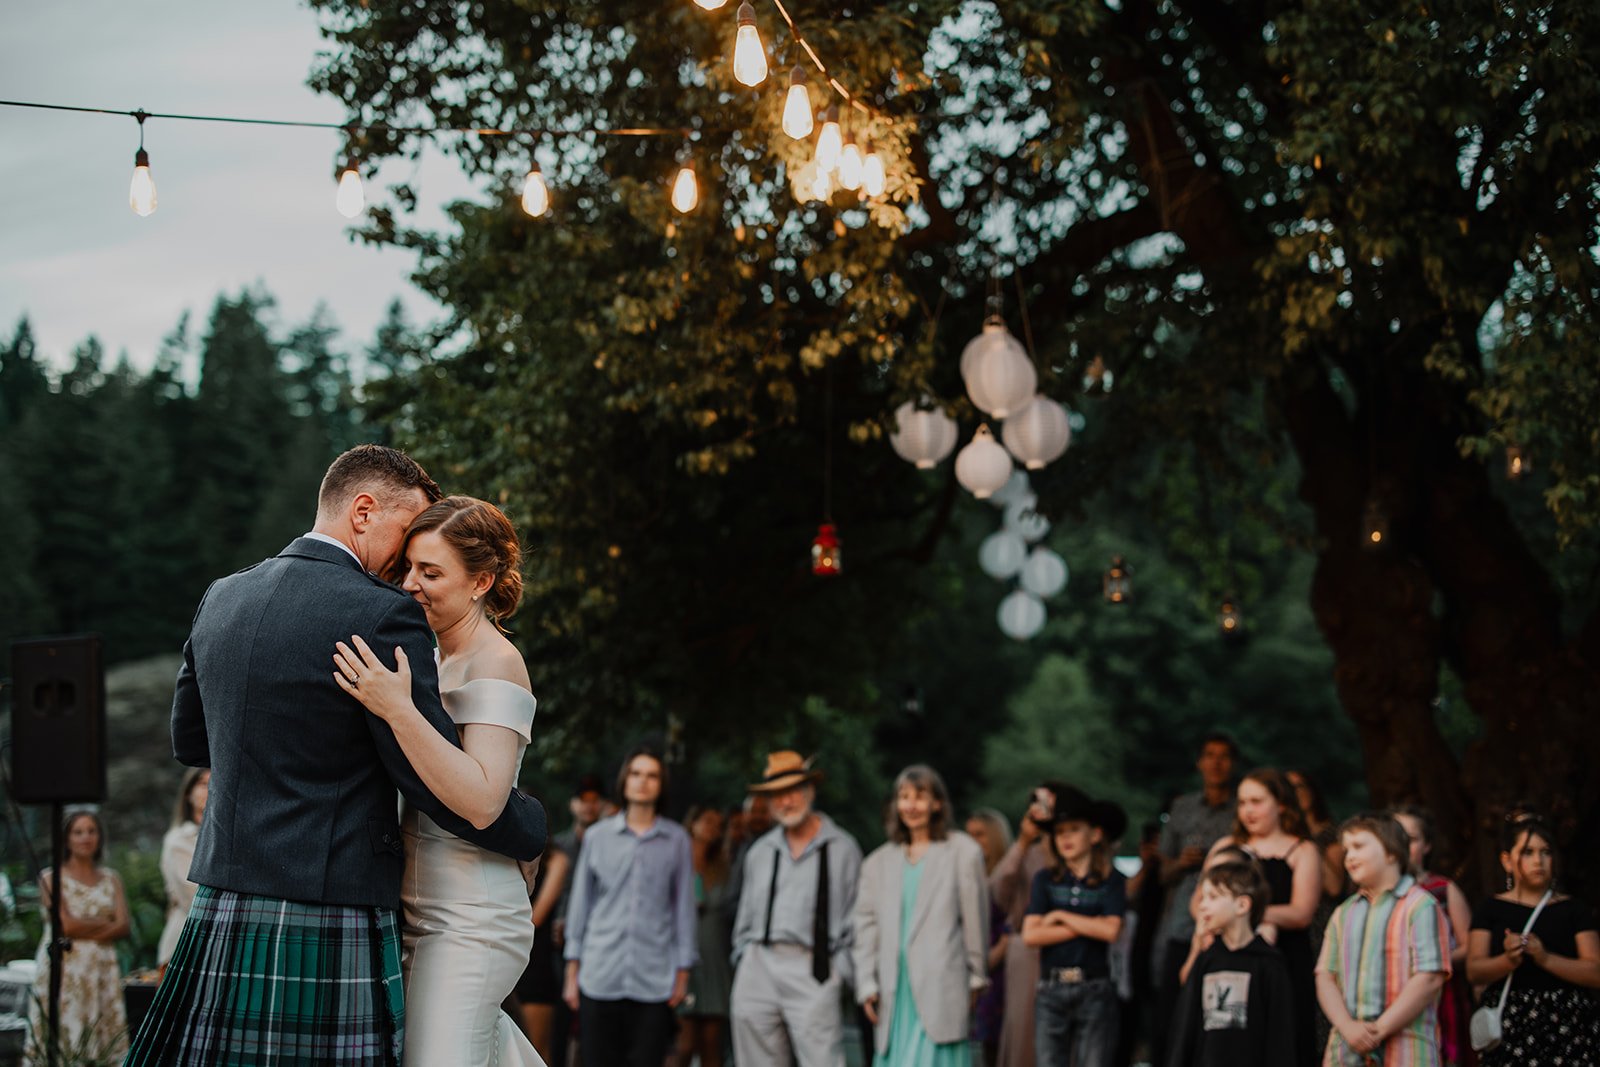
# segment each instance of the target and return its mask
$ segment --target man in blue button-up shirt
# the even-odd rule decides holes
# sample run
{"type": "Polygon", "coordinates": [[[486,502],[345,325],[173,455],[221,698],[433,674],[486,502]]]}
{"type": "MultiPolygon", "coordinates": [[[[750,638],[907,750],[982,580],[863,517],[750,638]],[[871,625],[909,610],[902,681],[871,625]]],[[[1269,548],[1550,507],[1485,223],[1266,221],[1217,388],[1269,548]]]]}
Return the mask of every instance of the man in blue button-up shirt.
{"type": "Polygon", "coordinates": [[[679,824],[658,815],[667,784],[665,764],[654,751],[640,747],[624,759],[617,789],[625,810],[592,826],[585,836],[572,882],[564,954],[567,964],[564,999],[578,1014],[584,1061],[604,1066],[660,1067],[673,1036],[674,1010],[685,996],[691,970],[697,961],[696,916],[689,836],[679,824]]]}

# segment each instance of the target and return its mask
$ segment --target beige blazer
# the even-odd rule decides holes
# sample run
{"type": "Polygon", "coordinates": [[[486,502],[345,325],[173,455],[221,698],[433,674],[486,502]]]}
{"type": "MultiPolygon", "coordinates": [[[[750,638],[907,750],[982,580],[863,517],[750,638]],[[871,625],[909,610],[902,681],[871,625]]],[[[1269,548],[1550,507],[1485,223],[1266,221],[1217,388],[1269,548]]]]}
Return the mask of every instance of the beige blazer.
{"type": "MultiPolygon", "coordinates": [[[[983,853],[975,841],[961,832],[951,832],[947,840],[931,843],[920,862],[923,869],[911,919],[906,953],[911,995],[929,1039],[940,1044],[962,1041],[967,1037],[972,992],[988,986],[986,955],[989,939],[989,901],[983,853]]],[[[853,948],[859,1002],[878,996],[876,1044],[879,1053],[886,1052],[897,989],[901,901],[905,855],[903,846],[889,842],[875,850],[863,863],[855,906],[853,948]]]]}

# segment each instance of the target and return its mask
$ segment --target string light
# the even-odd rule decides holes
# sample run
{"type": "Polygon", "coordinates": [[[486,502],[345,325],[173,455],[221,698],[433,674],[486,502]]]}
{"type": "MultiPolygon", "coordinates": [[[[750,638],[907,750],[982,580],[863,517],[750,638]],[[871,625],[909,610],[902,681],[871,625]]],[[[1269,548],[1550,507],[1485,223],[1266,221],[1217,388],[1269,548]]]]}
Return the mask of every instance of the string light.
{"type": "Polygon", "coordinates": [[[672,206],[681,213],[686,214],[694,210],[699,201],[698,185],[692,162],[685,162],[679,170],[675,179],[671,196],[672,206]]]}
{"type": "Polygon", "coordinates": [[[551,193],[535,158],[525,178],[521,198],[521,204],[525,212],[532,217],[541,217],[549,210],[551,193]]]}
{"type": "Polygon", "coordinates": [[[144,147],[143,136],[146,113],[140,111],[135,114],[139,127],[139,146],[136,151],[135,166],[130,184],[129,201],[130,209],[140,217],[147,217],[155,212],[157,205],[157,197],[155,184],[150,172],[148,154],[144,147]]]}
{"type": "Polygon", "coordinates": [[[355,218],[361,214],[365,205],[364,191],[359,172],[354,162],[349,162],[341,172],[336,193],[335,205],[340,214],[347,218],[355,218]]]}
{"type": "Polygon", "coordinates": [[[728,0],[695,0],[698,6],[706,10],[715,10],[719,9],[725,5],[728,0]]]}
{"type": "Polygon", "coordinates": [[[882,196],[886,188],[886,173],[884,163],[872,144],[868,142],[868,151],[863,162],[862,189],[870,197],[882,196]]]}
{"type": "Polygon", "coordinates": [[[812,198],[819,201],[827,201],[831,198],[833,190],[832,180],[830,172],[818,165],[813,181],[811,191],[812,198]]]}
{"type": "Polygon", "coordinates": [[[815,128],[812,105],[803,69],[797,65],[792,68],[782,122],[782,128],[787,135],[797,140],[809,137],[815,128]]]}
{"type": "Polygon", "coordinates": [[[739,7],[737,16],[738,26],[733,61],[734,79],[747,86],[752,87],[760,85],[768,76],[768,65],[764,49],[756,26],[754,6],[746,0],[739,7]]]}
{"type": "Polygon", "coordinates": [[[838,166],[842,149],[842,138],[836,107],[829,107],[824,114],[822,129],[818,137],[814,158],[820,170],[825,173],[832,173],[838,166]]]}
{"type": "Polygon", "coordinates": [[[843,143],[838,162],[838,180],[841,187],[853,191],[861,188],[863,177],[863,160],[852,131],[844,135],[843,143]]]}

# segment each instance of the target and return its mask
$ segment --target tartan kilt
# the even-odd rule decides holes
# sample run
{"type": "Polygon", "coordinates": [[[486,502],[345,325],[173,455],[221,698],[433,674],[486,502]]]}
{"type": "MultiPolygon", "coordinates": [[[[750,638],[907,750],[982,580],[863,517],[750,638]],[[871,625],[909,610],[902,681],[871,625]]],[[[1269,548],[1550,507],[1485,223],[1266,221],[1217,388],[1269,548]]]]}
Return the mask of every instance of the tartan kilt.
{"type": "Polygon", "coordinates": [[[123,1066],[207,1065],[211,1067],[267,1067],[278,1064],[392,1067],[400,1062],[404,1025],[399,919],[391,909],[292,902],[200,886],[169,966],[123,1066]]]}

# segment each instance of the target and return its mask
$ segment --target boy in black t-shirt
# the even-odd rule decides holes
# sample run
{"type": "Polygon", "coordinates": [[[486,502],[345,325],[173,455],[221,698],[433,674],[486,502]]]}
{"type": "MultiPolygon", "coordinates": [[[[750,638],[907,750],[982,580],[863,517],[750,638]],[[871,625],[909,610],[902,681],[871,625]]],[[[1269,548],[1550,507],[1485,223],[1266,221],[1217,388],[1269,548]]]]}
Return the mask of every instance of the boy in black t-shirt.
{"type": "Polygon", "coordinates": [[[1204,871],[1199,887],[1198,924],[1216,940],[1198,956],[1183,989],[1169,1044],[1167,1067],[1272,1067],[1292,1063],[1295,1057],[1292,992],[1287,967],[1280,952],[1254,933],[1270,900],[1270,889],[1255,863],[1227,862],[1204,871]]]}

